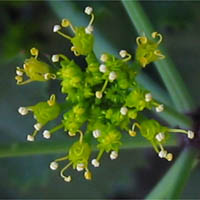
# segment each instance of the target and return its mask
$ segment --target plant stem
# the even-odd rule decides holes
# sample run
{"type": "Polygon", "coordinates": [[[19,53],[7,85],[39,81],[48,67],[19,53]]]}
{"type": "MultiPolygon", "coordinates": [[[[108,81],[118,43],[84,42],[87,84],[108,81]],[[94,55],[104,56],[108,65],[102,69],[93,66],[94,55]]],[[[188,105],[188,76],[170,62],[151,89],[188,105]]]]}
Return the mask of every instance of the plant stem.
{"type": "MultiPolygon", "coordinates": [[[[161,52],[167,57],[165,59],[155,62],[156,67],[161,76],[164,83],[178,111],[183,112],[190,111],[194,109],[195,107],[194,103],[186,88],[186,87],[181,77],[175,67],[174,64],[168,55],[166,50],[161,44],[160,48],[161,52]]],[[[140,35],[144,32],[147,37],[151,37],[151,33],[155,31],[155,30],[151,24],[145,13],[141,7],[139,2],[134,0],[135,1],[130,1],[122,0],[122,2],[128,14],[138,33],[140,35]]]]}
{"type": "MultiPolygon", "coordinates": [[[[15,143],[8,145],[1,145],[0,148],[0,158],[7,157],[27,156],[31,155],[52,154],[63,153],[67,153],[69,149],[69,147],[73,144],[74,140],[70,139],[71,140],[66,140],[65,142],[61,141],[50,141],[52,142],[46,141],[41,141],[32,143],[28,142],[15,143]]],[[[123,146],[120,148],[123,149],[144,148],[147,148],[152,146],[150,142],[149,142],[141,136],[136,137],[132,138],[128,135],[127,135],[122,138],[123,146]]],[[[167,146],[177,146],[176,141],[172,139],[168,142],[167,146]]],[[[97,150],[95,145],[92,144],[92,148],[93,150],[97,150]]]]}

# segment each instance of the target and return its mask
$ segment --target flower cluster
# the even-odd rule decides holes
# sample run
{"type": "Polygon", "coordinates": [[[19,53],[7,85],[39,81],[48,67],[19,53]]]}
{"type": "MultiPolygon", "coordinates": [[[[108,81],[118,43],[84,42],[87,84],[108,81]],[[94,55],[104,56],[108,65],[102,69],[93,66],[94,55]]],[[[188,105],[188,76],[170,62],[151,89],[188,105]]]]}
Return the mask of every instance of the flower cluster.
{"type": "Polygon", "coordinates": [[[158,113],[164,111],[164,105],[153,98],[151,92],[142,87],[136,80],[141,68],[157,60],[165,58],[158,48],[162,38],[161,34],[153,31],[151,40],[144,36],[136,38],[138,46],[135,53],[136,57],[132,60],[132,55],[125,50],[119,51],[119,57],[106,53],[102,54],[98,60],[93,50],[94,38],[92,24],[94,20],[93,8],[87,6],[84,12],[92,18],[86,27],[74,27],[68,19],[63,19],[60,25],[53,26],[53,31],[66,38],[72,43],[71,51],[77,56],[81,55],[85,57],[85,61],[87,65],[85,71],[74,61],[62,54],[56,54],[52,56],[52,62],[59,63],[60,69],[53,73],[51,66],[39,60],[38,57],[39,52],[36,48],[32,48],[30,52],[33,57],[25,60],[23,68],[16,67],[16,76],[17,84],[22,85],[34,81],[47,81],[51,79],[56,79],[60,80],[61,92],[66,94],[66,101],[70,102],[71,106],[66,113],[60,104],[56,102],[56,98],[54,94],[45,102],[40,102],[34,106],[20,107],[18,111],[21,115],[25,115],[32,111],[36,121],[33,133],[27,136],[27,141],[34,141],[37,134],[49,122],[55,119],[62,113],[63,117],[61,121],[57,126],[50,130],[43,130],[43,137],[47,139],[51,138],[53,133],[59,130],[66,131],[70,137],[79,135],[79,139],[70,148],[68,154],[64,157],[54,160],[50,165],[51,170],[56,170],[60,161],[68,160],[70,162],[60,171],[60,175],[66,182],[70,182],[72,178],[65,175],[65,170],[71,166],[78,171],[85,171],[84,174],[85,179],[90,180],[92,175],[89,169],[89,162],[95,167],[100,167],[100,159],[105,152],[109,153],[111,160],[118,158],[119,149],[123,145],[121,139],[126,133],[135,138],[136,134],[135,128],[138,128],[142,136],[150,142],[160,158],[164,158],[171,162],[173,155],[165,150],[163,146],[172,132],[177,132],[186,134],[191,139],[195,136],[191,130],[173,129],[163,126],[157,121],[153,119],[148,119],[141,114],[144,109],[154,110],[158,113]],[[99,152],[96,158],[91,159],[91,144],[95,139],[99,152]],[[73,36],[66,35],[63,31],[64,28],[69,28],[73,31],[73,36]],[[23,80],[23,75],[27,76],[28,80],[23,80]]]}

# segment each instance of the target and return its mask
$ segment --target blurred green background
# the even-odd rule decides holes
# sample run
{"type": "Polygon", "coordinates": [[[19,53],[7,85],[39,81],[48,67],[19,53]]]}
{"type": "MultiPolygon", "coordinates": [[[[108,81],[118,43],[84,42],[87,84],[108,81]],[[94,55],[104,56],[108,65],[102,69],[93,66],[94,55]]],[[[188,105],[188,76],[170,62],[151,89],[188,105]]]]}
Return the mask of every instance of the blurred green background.
{"type": "MultiPolygon", "coordinates": [[[[53,25],[60,23],[61,17],[68,17],[75,25],[87,25],[89,18],[83,12],[84,8],[89,5],[93,7],[95,12],[95,33],[98,37],[95,49],[98,54],[106,51],[115,53],[124,48],[133,53],[136,46],[135,39],[137,35],[120,1],[4,1],[0,1],[0,7],[0,89],[0,144],[11,144],[25,141],[26,137],[33,129],[34,120],[31,115],[23,117],[16,112],[19,106],[33,105],[40,101],[45,101],[52,92],[59,94],[59,83],[55,82],[45,83],[33,83],[23,86],[17,86],[14,79],[16,66],[22,66],[25,57],[29,55],[29,49],[34,46],[40,49],[40,59],[48,61],[51,54],[63,53],[76,60],[81,65],[82,59],[75,58],[70,51],[70,42],[52,32],[53,25]]],[[[58,171],[54,172],[49,169],[49,164],[54,158],[64,155],[59,154],[9,158],[0,158],[0,198],[19,198],[37,198],[44,199],[48,198],[85,199],[125,199],[144,198],[171,165],[167,161],[159,159],[152,149],[134,149],[130,150],[122,150],[118,159],[110,162],[108,154],[103,157],[100,168],[92,169],[93,175],[93,180],[88,182],[79,173],[73,172],[73,181],[69,184],[64,182],[59,176],[58,171]]],[[[193,98],[199,103],[200,97],[199,93],[200,57],[200,2],[187,2],[154,1],[150,2],[141,2],[157,31],[162,33],[164,37],[164,43],[184,80],[193,98]]],[[[192,175],[181,198],[199,199],[200,195],[199,187],[200,171],[197,167],[192,175]]],[[[163,85],[155,69],[149,66],[144,72],[159,84],[165,90],[163,85]]],[[[53,140],[59,141],[68,140],[64,134],[56,134],[53,140]]],[[[181,148],[172,149],[177,158],[181,148]]],[[[64,96],[59,95],[60,102],[64,100],[64,96]]],[[[43,140],[40,135],[36,141],[43,140]]],[[[53,127],[52,122],[48,127],[53,127]]]]}

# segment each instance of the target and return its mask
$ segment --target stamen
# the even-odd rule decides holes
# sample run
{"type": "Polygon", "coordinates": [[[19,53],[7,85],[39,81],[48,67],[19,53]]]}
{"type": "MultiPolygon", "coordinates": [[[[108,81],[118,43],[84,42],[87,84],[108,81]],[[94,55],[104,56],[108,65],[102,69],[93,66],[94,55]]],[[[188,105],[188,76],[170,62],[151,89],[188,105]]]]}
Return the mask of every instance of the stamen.
{"type": "Polygon", "coordinates": [[[19,107],[18,111],[21,115],[25,115],[29,113],[28,112],[29,110],[25,107],[19,107]]]}
{"type": "Polygon", "coordinates": [[[112,81],[113,81],[117,78],[117,74],[113,71],[111,72],[110,72],[109,76],[109,80],[112,81]]]}
{"type": "Polygon", "coordinates": [[[161,50],[156,50],[155,49],[154,54],[160,58],[158,59],[164,59],[166,57],[159,51],[161,50]]]}
{"type": "Polygon", "coordinates": [[[47,80],[53,79],[54,81],[56,79],[56,75],[51,73],[45,73],[44,75],[44,79],[47,80]]]}
{"type": "Polygon", "coordinates": [[[147,93],[146,95],[145,93],[145,100],[146,102],[150,102],[152,99],[152,94],[151,93],[147,93]]]}
{"type": "Polygon", "coordinates": [[[59,55],[55,54],[56,55],[53,55],[51,59],[53,63],[54,62],[58,62],[59,60],[59,55]]]}
{"type": "Polygon", "coordinates": [[[44,130],[43,135],[44,138],[49,139],[51,138],[51,134],[48,130],[44,130]]]}
{"type": "Polygon", "coordinates": [[[168,129],[168,133],[169,132],[182,133],[187,134],[187,135],[189,139],[193,139],[194,137],[194,132],[190,130],[186,131],[188,130],[178,129],[168,129]]]}
{"type": "Polygon", "coordinates": [[[69,131],[68,130],[68,135],[73,137],[74,136],[77,134],[69,131]]]}
{"type": "Polygon", "coordinates": [[[89,6],[87,6],[84,11],[87,15],[91,15],[93,11],[93,8],[89,6]]]}
{"type": "Polygon", "coordinates": [[[136,130],[135,129],[135,127],[139,128],[140,130],[141,126],[136,122],[132,125],[132,131],[136,130]]]}
{"type": "Polygon", "coordinates": [[[87,34],[91,34],[92,33],[94,29],[92,25],[88,25],[85,29],[85,33],[87,34]]]}
{"type": "Polygon", "coordinates": [[[158,133],[155,137],[160,143],[165,137],[164,133],[160,132],[161,133],[158,133]]]}
{"type": "Polygon", "coordinates": [[[19,76],[23,76],[23,71],[17,69],[16,72],[17,75],[19,76]]]}
{"type": "Polygon", "coordinates": [[[54,25],[53,30],[53,32],[59,32],[57,31],[61,30],[61,26],[59,25],[54,25]]]}
{"type": "Polygon", "coordinates": [[[159,155],[160,158],[166,158],[167,154],[167,151],[165,150],[161,150],[158,155],[159,155]]]}
{"type": "Polygon", "coordinates": [[[130,130],[128,131],[130,136],[133,137],[137,136],[136,135],[136,132],[132,130],[130,130]]]}
{"type": "Polygon", "coordinates": [[[67,19],[62,19],[61,24],[62,27],[67,27],[71,24],[69,20],[67,19]]]}
{"type": "Polygon", "coordinates": [[[131,53],[130,55],[126,50],[121,50],[119,53],[119,55],[123,58],[124,58],[123,61],[126,62],[130,60],[132,56],[131,57],[131,53]],[[126,57],[127,55],[127,58],[124,57],[126,57]]]}
{"type": "Polygon", "coordinates": [[[72,164],[72,162],[68,163],[60,172],[60,176],[65,180],[63,181],[70,182],[71,180],[71,176],[66,176],[64,175],[64,171],[68,169],[66,168],[69,168],[72,164]]]}
{"type": "Polygon", "coordinates": [[[147,37],[143,36],[139,36],[141,37],[137,37],[136,40],[137,45],[140,46],[142,44],[146,44],[147,42],[147,37]]]}
{"type": "Polygon", "coordinates": [[[103,96],[101,91],[96,91],[95,96],[96,94],[96,98],[101,99],[102,97],[103,96]]]}
{"type": "Polygon", "coordinates": [[[35,130],[39,131],[42,127],[42,124],[38,123],[37,122],[34,126],[35,130]]]}
{"type": "Polygon", "coordinates": [[[98,130],[94,130],[93,133],[93,137],[96,138],[100,137],[101,135],[101,131],[97,129],[98,130]]]}
{"type": "Polygon", "coordinates": [[[118,152],[114,151],[112,151],[110,155],[110,159],[113,160],[117,158],[118,156],[118,152]]]}
{"type": "Polygon", "coordinates": [[[126,115],[128,111],[127,107],[123,106],[122,108],[121,106],[120,112],[122,115],[126,115]]]}
{"type": "Polygon", "coordinates": [[[52,134],[57,131],[64,127],[64,125],[62,124],[59,125],[50,130],[44,130],[43,135],[44,138],[49,139],[50,139],[52,134]]]}
{"type": "Polygon", "coordinates": [[[27,135],[27,141],[29,141],[33,142],[34,140],[34,136],[30,135],[27,135]]]}
{"type": "Polygon", "coordinates": [[[104,73],[108,70],[107,69],[106,65],[102,64],[99,66],[99,71],[103,73],[104,73]]]}
{"type": "Polygon", "coordinates": [[[73,46],[72,45],[71,50],[74,54],[75,56],[79,56],[80,54],[77,52],[75,47],[73,46]]]}
{"type": "Polygon", "coordinates": [[[53,106],[55,104],[56,100],[56,96],[54,94],[52,95],[51,95],[49,100],[47,102],[49,106],[53,106]]]}
{"type": "Polygon", "coordinates": [[[58,30],[56,32],[65,38],[69,40],[73,39],[69,36],[65,34],[58,30]]]}
{"type": "Polygon", "coordinates": [[[83,163],[79,163],[79,165],[78,163],[76,167],[77,171],[83,171],[84,167],[84,164],[83,163]]]}
{"type": "Polygon", "coordinates": [[[160,44],[162,40],[162,35],[161,34],[157,32],[153,32],[152,34],[152,38],[156,39],[154,38],[159,37],[159,39],[157,43],[158,44],[160,44]]]}
{"type": "Polygon", "coordinates": [[[39,53],[39,50],[35,48],[31,48],[30,51],[31,55],[35,56],[35,58],[37,58],[39,53]]]}
{"type": "Polygon", "coordinates": [[[106,54],[102,54],[100,58],[100,59],[102,62],[106,62],[108,60],[108,56],[106,54]]]}
{"type": "Polygon", "coordinates": [[[100,164],[97,159],[93,159],[91,162],[91,164],[95,167],[99,167],[100,165],[100,164]]]}
{"type": "Polygon", "coordinates": [[[173,159],[173,154],[172,153],[168,153],[166,156],[166,158],[168,161],[172,161],[173,159]]]}
{"type": "Polygon", "coordinates": [[[85,179],[87,180],[91,180],[92,179],[92,175],[90,171],[87,169],[86,170],[84,174],[85,179]]]}
{"type": "Polygon", "coordinates": [[[165,105],[161,104],[155,108],[156,110],[156,112],[163,112],[164,110],[164,106],[165,105]]]}
{"type": "Polygon", "coordinates": [[[50,169],[52,170],[56,170],[58,167],[58,163],[54,161],[50,163],[50,169]]]}

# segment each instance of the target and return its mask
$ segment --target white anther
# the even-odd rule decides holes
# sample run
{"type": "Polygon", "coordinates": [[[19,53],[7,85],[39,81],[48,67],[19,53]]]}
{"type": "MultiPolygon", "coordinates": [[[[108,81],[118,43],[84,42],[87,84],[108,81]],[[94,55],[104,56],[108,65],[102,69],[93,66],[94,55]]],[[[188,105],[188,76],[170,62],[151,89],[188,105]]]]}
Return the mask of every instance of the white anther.
{"type": "Polygon", "coordinates": [[[71,176],[67,176],[69,177],[65,177],[64,180],[66,182],[71,182],[72,179],[71,176]]]}
{"type": "Polygon", "coordinates": [[[94,130],[93,133],[93,137],[96,138],[100,137],[101,133],[101,131],[97,129],[98,130],[94,130]]]}
{"type": "Polygon", "coordinates": [[[18,111],[21,115],[25,115],[28,114],[28,109],[25,107],[19,107],[18,111]]]}
{"type": "Polygon", "coordinates": [[[29,141],[33,142],[34,141],[34,137],[31,135],[27,135],[27,141],[29,141]]]}
{"type": "Polygon", "coordinates": [[[58,163],[54,161],[50,163],[50,169],[52,170],[56,170],[58,167],[58,163]]]}
{"type": "Polygon", "coordinates": [[[164,106],[165,105],[161,104],[160,105],[156,107],[156,112],[162,112],[164,110],[164,106]]]}
{"type": "Polygon", "coordinates": [[[165,138],[165,137],[164,133],[161,132],[157,134],[155,138],[160,142],[165,138]]]}
{"type": "Polygon", "coordinates": [[[173,154],[171,153],[167,153],[166,158],[168,161],[172,161],[173,158],[173,154]]]}
{"type": "Polygon", "coordinates": [[[23,72],[19,70],[16,70],[16,74],[19,76],[23,76],[23,72]]]}
{"type": "Polygon", "coordinates": [[[194,132],[190,130],[189,129],[187,134],[189,135],[187,135],[189,139],[193,139],[194,137],[194,132]]]}
{"type": "Polygon", "coordinates": [[[84,167],[84,165],[85,164],[81,163],[76,165],[78,166],[76,167],[77,171],[83,171],[84,167]]]}
{"type": "Polygon", "coordinates": [[[108,70],[107,69],[106,65],[102,64],[99,66],[99,71],[103,73],[104,73],[108,70]]]}
{"type": "Polygon", "coordinates": [[[84,11],[87,15],[91,15],[92,11],[93,13],[93,8],[89,6],[87,6],[84,11]]]}
{"type": "Polygon", "coordinates": [[[59,60],[59,55],[55,54],[54,56],[53,54],[51,58],[52,62],[58,62],[59,60]]]}
{"type": "Polygon", "coordinates": [[[34,126],[35,130],[39,131],[42,127],[43,126],[39,123],[36,123],[34,126]]]}
{"type": "Polygon", "coordinates": [[[51,135],[49,131],[48,130],[44,130],[43,135],[44,138],[49,139],[51,138],[51,135]]]}
{"type": "Polygon", "coordinates": [[[109,76],[109,80],[112,81],[113,81],[117,78],[117,74],[114,72],[110,72],[109,76]]]}
{"type": "Polygon", "coordinates": [[[119,54],[122,58],[126,57],[127,53],[127,51],[125,50],[121,50],[119,53],[119,54]]]}
{"type": "Polygon", "coordinates": [[[152,94],[151,93],[147,93],[146,95],[145,93],[145,100],[146,102],[150,102],[152,99],[152,94]]]}
{"type": "Polygon", "coordinates": [[[163,150],[161,150],[158,155],[159,155],[160,158],[165,158],[167,155],[167,151],[163,150]]]}
{"type": "Polygon", "coordinates": [[[95,167],[99,167],[100,163],[95,159],[94,158],[91,162],[91,164],[95,167]]]}
{"type": "Polygon", "coordinates": [[[102,54],[100,58],[100,59],[102,62],[106,62],[108,60],[108,56],[106,54],[102,54]]]}
{"type": "Polygon", "coordinates": [[[91,34],[92,33],[94,29],[92,25],[88,25],[85,29],[85,33],[87,34],[91,34]]]}
{"type": "Polygon", "coordinates": [[[120,112],[122,115],[126,115],[128,111],[127,107],[123,106],[122,108],[121,106],[120,112]]]}
{"type": "Polygon", "coordinates": [[[118,156],[118,152],[114,151],[112,151],[110,155],[110,159],[113,160],[117,158],[118,156]]]}
{"type": "Polygon", "coordinates": [[[95,96],[96,94],[96,98],[101,99],[102,97],[102,92],[100,91],[96,91],[95,96]]]}
{"type": "Polygon", "coordinates": [[[59,25],[54,25],[53,30],[53,32],[56,32],[60,30],[61,28],[61,26],[59,25]]]}

